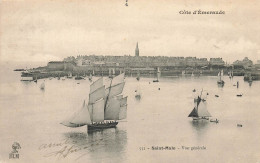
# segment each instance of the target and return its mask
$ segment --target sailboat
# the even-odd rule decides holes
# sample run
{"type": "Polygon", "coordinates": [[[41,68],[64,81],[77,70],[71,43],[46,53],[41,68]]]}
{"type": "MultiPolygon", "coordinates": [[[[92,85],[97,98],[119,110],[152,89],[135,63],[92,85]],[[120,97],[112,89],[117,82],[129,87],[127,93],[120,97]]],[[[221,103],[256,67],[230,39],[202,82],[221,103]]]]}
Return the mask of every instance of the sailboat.
{"type": "Polygon", "coordinates": [[[249,73],[248,76],[248,82],[252,82],[253,80],[251,73],[249,73]]]}
{"type": "Polygon", "coordinates": [[[191,77],[194,77],[194,75],[192,71],[191,77]]]}
{"type": "Polygon", "coordinates": [[[37,76],[36,74],[36,79],[33,81],[37,83],[37,76]]]}
{"type": "Polygon", "coordinates": [[[137,99],[141,99],[141,90],[139,85],[135,91],[135,98],[137,99]]]}
{"type": "Polygon", "coordinates": [[[140,72],[138,71],[136,80],[137,79],[139,82],[140,78],[140,72]]]}
{"type": "Polygon", "coordinates": [[[185,70],[182,71],[182,76],[185,76],[185,70]]]}
{"type": "Polygon", "coordinates": [[[228,73],[229,78],[231,79],[232,77],[232,72],[230,70],[228,73]]]}
{"type": "Polygon", "coordinates": [[[217,82],[217,84],[224,85],[225,82],[223,81],[221,77],[223,77],[223,70],[222,70],[218,73],[219,79],[217,82]]]}
{"type": "Polygon", "coordinates": [[[58,78],[56,79],[60,80],[60,74],[58,74],[58,78]]]}
{"type": "Polygon", "coordinates": [[[122,93],[125,84],[124,79],[124,73],[112,78],[108,86],[102,83],[104,82],[102,77],[97,80],[90,85],[90,90],[89,95],[88,104],[84,103],[80,110],[67,120],[63,121],[62,124],[68,127],[79,127],[87,125],[89,131],[93,130],[109,128],[114,128],[118,124],[118,120],[126,119],[127,114],[127,97],[123,97],[122,93]]]}
{"type": "Polygon", "coordinates": [[[160,71],[158,66],[157,71],[157,79],[155,80],[152,81],[154,82],[159,82],[159,79],[160,71]]]}
{"type": "Polygon", "coordinates": [[[195,120],[199,120],[203,119],[208,120],[210,119],[207,117],[211,117],[211,115],[208,111],[207,109],[206,100],[202,99],[201,96],[197,96],[199,97],[196,99],[194,99],[194,102],[195,106],[193,110],[191,112],[188,117],[192,117],[194,121],[195,120]]]}
{"type": "Polygon", "coordinates": [[[40,85],[40,89],[43,90],[45,89],[45,81],[40,85]]]}
{"type": "Polygon", "coordinates": [[[113,67],[112,71],[113,69],[113,76],[115,76],[115,69],[113,67]]]}
{"type": "Polygon", "coordinates": [[[72,73],[70,72],[67,77],[68,78],[72,78],[72,73]]]}
{"type": "Polygon", "coordinates": [[[89,77],[89,81],[92,81],[92,74],[90,73],[89,77]]]}
{"type": "Polygon", "coordinates": [[[33,81],[33,75],[26,67],[26,70],[22,72],[21,77],[21,81],[33,81]]]}
{"type": "Polygon", "coordinates": [[[81,76],[80,77],[78,73],[77,76],[76,75],[75,80],[81,80],[85,78],[81,76]]]}

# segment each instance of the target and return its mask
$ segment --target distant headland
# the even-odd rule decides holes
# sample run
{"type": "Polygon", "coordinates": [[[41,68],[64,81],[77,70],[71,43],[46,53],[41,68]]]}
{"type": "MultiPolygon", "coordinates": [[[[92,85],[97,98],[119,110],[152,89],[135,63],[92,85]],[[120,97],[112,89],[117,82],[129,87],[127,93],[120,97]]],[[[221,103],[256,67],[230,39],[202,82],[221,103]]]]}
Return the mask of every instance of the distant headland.
{"type": "Polygon", "coordinates": [[[65,58],[61,61],[52,61],[48,62],[47,66],[30,69],[31,70],[22,73],[22,77],[26,77],[29,76],[34,79],[40,78],[68,76],[68,74],[79,77],[80,76],[92,75],[101,76],[110,76],[117,75],[125,71],[125,76],[140,75],[146,75],[157,74],[158,72],[163,76],[169,76],[190,75],[194,76],[209,75],[213,76],[217,75],[220,70],[224,70],[224,73],[229,74],[232,72],[233,75],[240,76],[245,76],[245,80],[249,77],[253,76],[254,79],[260,79],[260,60],[254,65],[252,61],[246,56],[242,61],[237,60],[232,64],[228,64],[221,58],[211,58],[208,60],[207,58],[187,57],[154,56],[140,56],[139,53],[138,41],[135,48],[135,56],[126,55],[122,56],[113,56],[91,55],[79,55],[75,57],[71,56],[65,58]]]}
{"type": "Polygon", "coordinates": [[[184,74],[187,75],[191,74],[195,75],[208,75],[213,76],[217,75],[220,70],[223,69],[225,74],[232,70],[235,76],[245,76],[249,73],[257,79],[260,73],[260,60],[255,65],[249,58],[245,57],[242,61],[237,60],[232,64],[228,64],[221,58],[211,58],[208,60],[207,58],[187,57],[177,57],[155,56],[139,56],[138,43],[135,52],[135,56],[126,55],[124,56],[109,56],[87,55],[70,56],[63,59],[63,61],[52,61],[48,62],[47,66],[43,67],[34,68],[29,70],[32,75],[33,73],[33,78],[41,78],[63,76],[67,76],[70,72],[73,76],[88,75],[107,76],[116,75],[123,72],[127,75],[134,75],[138,74],[143,75],[147,75],[156,74],[160,69],[161,76],[176,76],[184,74]]]}

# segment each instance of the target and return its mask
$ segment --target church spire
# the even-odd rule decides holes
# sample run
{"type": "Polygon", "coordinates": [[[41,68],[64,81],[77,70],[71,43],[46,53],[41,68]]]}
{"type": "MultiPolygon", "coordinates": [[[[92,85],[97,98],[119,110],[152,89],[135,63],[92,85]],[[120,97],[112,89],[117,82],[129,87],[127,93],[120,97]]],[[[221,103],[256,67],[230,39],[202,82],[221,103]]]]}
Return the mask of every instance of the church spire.
{"type": "Polygon", "coordinates": [[[138,43],[137,41],[135,52],[135,56],[139,57],[137,56],[139,56],[139,52],[138,43]]]}

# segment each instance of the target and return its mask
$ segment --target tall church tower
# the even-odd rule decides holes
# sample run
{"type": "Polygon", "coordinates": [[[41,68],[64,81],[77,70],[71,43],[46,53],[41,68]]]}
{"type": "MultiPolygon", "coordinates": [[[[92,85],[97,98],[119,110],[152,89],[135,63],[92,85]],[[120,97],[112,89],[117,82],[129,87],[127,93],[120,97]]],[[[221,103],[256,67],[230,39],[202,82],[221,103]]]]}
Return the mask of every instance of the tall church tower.
{"type": "Polygon", "coordinates": [[[135,51],[135,56],[139,57],[139,53],[138,42],[137,43],[135,51]]]}

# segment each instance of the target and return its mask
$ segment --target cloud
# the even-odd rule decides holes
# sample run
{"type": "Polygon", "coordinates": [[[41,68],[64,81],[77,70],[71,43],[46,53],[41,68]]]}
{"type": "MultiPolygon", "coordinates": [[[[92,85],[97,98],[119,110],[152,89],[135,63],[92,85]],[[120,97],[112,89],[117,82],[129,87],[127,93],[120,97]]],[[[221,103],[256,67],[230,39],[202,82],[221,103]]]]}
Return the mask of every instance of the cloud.
{"type": "Polygon", "coordinates": [[[5,62],[9,61],[16,62],[44,62],[46,63],[50,61],[58,61],[64,59],[57,56],[48,54],[38,53],[34,53],[32,54],[28,53],[19,51],[21,52],[18,54],[14,53],[16,54],[1,55],[0,61],[5,62]]]}
{"type": "MultiPolygon", "coordinates": [[[[243,2],[229,3],[222,1],[206,3],[191,2],[180,2],[168,1],[158,2],[153,0],[148,3],[145,1],[130,1],[127,9],[121,1],[104,2],[86,1],[43,1],[35,1],[28,5],[23,1],[4,4],[1,8],[3,15],[1,15],[1,25],[0,52],[0,60],[30,61],[49,60],[61,60],[67,56],[86,55],[96,54],[97,55],[123,55],[127,54],[134,55],[135,44],[139,41],[140,55],[155,56],[159,55],[168,56],[179,56],[216,57],[221,57],[230,61],[247,56],[251,59],[256,60],[259,53],[260,38],[258,33],[259,23],[258,19],[259,17],[257,5],[247,7],[243,2]],[[180,15],[179,10],[211,10],[222,9],[226,11],[226,15],[180,15]]],[[[252,4],[248,2],[245,4],[252,4]]]]}
{"type": "Polygon", "coordinates": [[[232,62],[237,59],[242,59],[247,56],[251,59],[255,60],[259,59],[257,55],[260,49],[259,45],[248,40],[242,37],[235,39],[227,41],[228,40],[218,40],[214,38],[208,39],[204,37],[198,38],[194,36],[190,35],[182,34],[180,32],[176,32],[169,36],[165,36],[145,42],[139,44],[140,51],[140,55],[151,55],[155,56],[159,55],[168,56],[190,56],[203,57],[208,58],[221,57],[225,60],[232,62]]]}

